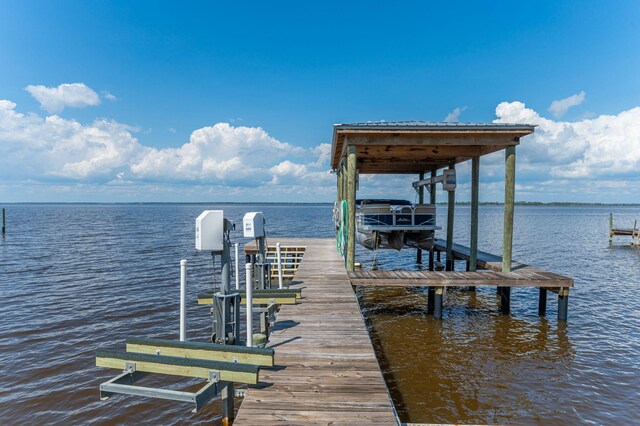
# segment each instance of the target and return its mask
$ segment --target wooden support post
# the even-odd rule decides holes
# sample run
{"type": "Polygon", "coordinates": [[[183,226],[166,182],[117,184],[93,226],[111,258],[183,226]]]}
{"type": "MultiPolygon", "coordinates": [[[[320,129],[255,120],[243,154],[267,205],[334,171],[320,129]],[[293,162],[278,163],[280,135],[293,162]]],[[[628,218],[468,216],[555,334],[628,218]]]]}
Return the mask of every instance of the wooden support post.
{"type": "MultiPolygon", "coordinates": [[[[430,204],[435,206],[436,202],[436,183],[430,185],[430,204]]],[[[434,270],[434,254],[435,252],[433,248],[429,251],[429,270],[432,271],[434,270]]],[[[437,168],[431,168],[431,178],[435,178],[437,174],[437,168]]],[[[438,262],[440,259],[438,256],[438,262]]],[[[439,257],[439,251],[438,254],[439,257]]]]}
{"type": "Polygon", "coordinates": [[[544,316],[546,315],[547,295],[547,289],[540,286],[539,291],[538,316],[544,316]]]}
{"type": "Polygon", "coordinates": [[[567,321],[568,313],[568,308],[569,288],[559,288],[558,291],[558,321],[567,321]]]}
{"type": "Polygon", "coordinates": [[[429,251],[428,270],[430,271],[434,271],[434,248],[432,247],[429,251]]]}
{"type": "Polygon", "coordinates": [[[441,252],[439,249],[437,252],[437,261],[440,262],[441,262],[441,252]]]}
{"type": "Polygon", "coordinates": [[[428,287],[428,294],[427,313],[429,314],[433,314],[434,312],[434,303],[435,291],[435,287],[428,287]]]}
{"type": "Polygon", "coordinates": [[[443,298],[444,288],[442,287],[438,287],[435,289],[434,300],[434,318],[437,319],[442,319],[443,302],[443,298]]]}
{"type": "Polygon", "coordinates": [[[512,254],[513,229],[514,215],[515,181],[515,172],[516,150],[515,146],[508,146],[505,151],[505,190],[504,213],[503,251],[502,258],[502,272],[511,272],[512,254]]]}
{"type": "MultiPolygon", "coordinates": [[[[454,263],[452,246],[453,242],[454,219],[455,205],[455,191],[448,191],[448,205],[447,228],[446,255],[446,271],[454,271],[454,263]]],[[[455,163],[452,161],[449,165],[450,170],[455,170],[455,163]]]]}
{"type": "Polygon", "coordinates": [[[225,426],[231,425],[233,422],[235,417],[234,408],[234,389],[233,382],[227,382],[225,386],[223,387],[221,392],[222,414],[222,424],[225,426]]]}
{"type": "Polygon", "coordinates": [[[349,145],[347,148],[348,157],[347,162],[347,192],[348,214],[347,251],[346,268],[348,272],[354,271],[355,257],[355,225],[356,193],[356,145],[349,145]]]}
{"type": "Polygon", "coordinates": [[[4,237],[6,230],[6,213],[5,208],[2,208],[2,225],[1,232],[4,237]]]}
{"type": "MultiPolygon", "coordinates": [[[[468,265],[468,271],[473,272],[477,270],[478,235],[478,223],[479,189],[479,170],[480,160],[479,156],[474,156],[472,159],[472,169],[471,178],[472,182],[471,195],[471,214],[470,257],[468,265]]],[[[475,287],[469,287],[469,291],[476,291],[475,287]]]]}
{"type": "Polygon", "coordinates": [[[510,312],[510,292],[511,288],[509,287],[498,287],[498,292],[500,296],[500,309],[503,314],[509,314],[510,312]]]}
{"type": "MultiPolygon", "coordinates": [[[[613,215],[614,214],[610,213],[609,224],[609,243],[611,244],[613,240],[613,215]]],[[[3,216],[4,218],[4,215],[3,216]]]]}
{"type": "MultiPolygon", "coordinates": [[[[423,205],[424,201],[424,186],[420,186],[418,190],[418,203],[423,205]]],[[[416,263],[418,264],[422,264],[422,249],[418,248],[417,251],[417,256],[416,263]]],[[[425,175],[424,172],[419,174],[419,180],[423,180],[425,175]]]]}

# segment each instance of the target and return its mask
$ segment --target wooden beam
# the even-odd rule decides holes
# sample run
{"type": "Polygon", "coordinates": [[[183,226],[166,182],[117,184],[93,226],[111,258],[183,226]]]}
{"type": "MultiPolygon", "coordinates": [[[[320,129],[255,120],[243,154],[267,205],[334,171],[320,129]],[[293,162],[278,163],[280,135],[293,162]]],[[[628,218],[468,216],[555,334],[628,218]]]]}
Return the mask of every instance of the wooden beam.
{"type": "Polygon", "coordinates": [[[507,134],[498,134],[494,133],[482,134],[432,134],[416,133],[412,134],[408,133],[381,133],[379,134],[355,134],[349,136],[349,145],[390,145],[399,146],[404,145],[427,146],[466,145],[466,146],[479,145],[502,145],[503,147],[519,144],[519,133],[507,134]]]}
{"type": "Polygon", "coordinates": [[[504,214],[503,252],[502,259],[502,271],[507,272],[511,271],[514,212],[515,184],[515,165],[516,157],[515,146],[511,146],[505,152],[505,191],[504,214]]]}
{"type": "Polygon", "coordinates": [[[348,155],[347,166],[347,192],[348,214],[348,224],[347,228],[348,233],[347,240],[347,252],[346,267],[347,271],[353,271],[355,262],[355,225],[356,193],[356,146],[350,145],[347,150],[348,155]]]}
{"type": "MultiPolygon", "coordinates": [[[[263,295],[254,295],[252,299],[254,305],[264,304],[266,305],[272,303],[279,305],[296,305],[296,298],[295,294],[282,294],[280,295],[275,295],[271,296],[263,295]]],[[[208,296],[198,296],[198,305],[211,305],[213,301],[211,296],[207,295],[208,296]]],[[[246,304],[246,298],[243,296],[241,299],[241,304],[246,304]]]]}
{"type": "Polygon", "coordinates": [[[212,361],[236,362],[244,364],[251,364],[270,367],[274,365],[274,349],[248,347],[233,345],[222,345],[210,343],[192,342],[155,339],[149,339],[127,338],[126,345],[127,352],[130,352],[177,357],[200,359],[212,361]]]}
{"type": "Polygon", "coordinates": [[[96,366],[109,368],[124,369],[126,362],[135,362],[136,371],[206,379],[208,380],[210,371],[216,371],[220,373],[220,380],[251,384],[258,384],[259,367],[254,365],[175,357],[108,350],[96,350],[96,366]]]}
{"type": "Polygon", "coordinates": [[[373,159],[377,161],[381,160],[396,161],[408,160],[423,161],[461,157],[480,156],[506,148],[502,145],[446,145],[442,146],[390,145],[376,145],[372,146],[364,145],[359,145],[357,148],[357,154],[359,159],[373,159]]]}

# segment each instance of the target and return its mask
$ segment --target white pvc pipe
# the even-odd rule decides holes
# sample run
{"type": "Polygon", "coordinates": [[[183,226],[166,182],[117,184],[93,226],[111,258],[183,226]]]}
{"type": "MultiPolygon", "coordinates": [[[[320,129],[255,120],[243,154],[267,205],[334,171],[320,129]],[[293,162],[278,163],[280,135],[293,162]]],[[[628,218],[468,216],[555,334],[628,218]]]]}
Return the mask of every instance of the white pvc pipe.
{"type": "Polygon", "coordinates": [[[278,241],[278,243],[276,243],[276,251],[277,261],[278,273],[279,289],[283,289],[283,279],[282,266],[281,249],[281,245],[278,241]]]}
{"type": "Polygon", "coordinates": [[[247,334],[246,343],[247,348],[253,346],[252,315],[252,270],[253,266],[250,262],[245,265],[246,271],[245,298],[246,298],[246,336],[247,334]]]}
{"type": "Polygon", "coordinates": [[[236,286],[236,290],[239,290],[240,286],[239,281],[239,244],[235,242],[235,274],[236,286]]]}
{"type": "Polygon", "coordinates": [[[187,262],[186,260],[181,260],[180,263],[180,341],[186,341],[186,284],[187,262]]]}

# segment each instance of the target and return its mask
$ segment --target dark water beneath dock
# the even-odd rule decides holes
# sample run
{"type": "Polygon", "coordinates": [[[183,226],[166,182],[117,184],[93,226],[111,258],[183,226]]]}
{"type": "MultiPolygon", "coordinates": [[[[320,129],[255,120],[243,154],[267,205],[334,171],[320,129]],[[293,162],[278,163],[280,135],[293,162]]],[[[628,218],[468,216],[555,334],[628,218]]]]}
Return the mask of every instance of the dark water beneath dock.
{"type": "MultiPolygon", "coordinates": [[[[570,295],[568,324],[557,324],[555,296],[550,294],[546,320],[537,316],[537,289],[512,289],[512,315],[499,315],[494,288],[479,289],[475,294],[463,291],[447,291],[443,322],[426,315],[426,296],[420,290],[366,290],[360,294],[366,316],[370,322],[402,421],[439,423],[592,424],[640,423],[640,250],[621,245],[608,246],[608,212],[614,212],[617,225],[627,226],[640,216],[640,207],[516,207],[514,259],[576,278],[576,287],[570,295]]],[[[93,205],[12,205],[8,207],[8,235],[0,243],[0,419],[2,424],[139,424],[211,423],[221,408],[215,403],[194,415],[187,404],[120,397],[104,402],[98,401],[98,384],[115,375],[115,371],[94,367],[94,350],[98,347],[120,348],[126,336],[178,338],[179,259],[189,260],[188,300],[194,301],[198,292],[212,287],[211,258],[193,250],[194,219],[203,209],[220,208],[238,224],[246,211],[263,210],[271,237],[332,237],[331,206],[93,205]]],[[[502,207],[480,207],[480,249],[499,254],[501,250],[502,207]]],[[[207,307],[188,305],[188,338],[206,342],[211,327],[207,307]]],[[[414,250],[377,253],[377,261],[382,269],[416,268],[414,250]]],[[[456,218],[456,242],[467,243],[469,209],[459,206],[456,218]]],[[[144,383],[179,389],[199,387],[200,381],[154,378],[144,383]]],[[[372,252],[359,251],[358,255],[365,268],[372,267],[372,252]]]]}

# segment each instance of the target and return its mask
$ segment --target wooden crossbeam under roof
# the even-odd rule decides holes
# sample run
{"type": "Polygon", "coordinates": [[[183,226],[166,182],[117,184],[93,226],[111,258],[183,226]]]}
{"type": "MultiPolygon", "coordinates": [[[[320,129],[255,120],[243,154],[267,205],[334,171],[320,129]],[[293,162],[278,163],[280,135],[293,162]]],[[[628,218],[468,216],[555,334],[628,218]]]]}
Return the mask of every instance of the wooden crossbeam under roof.
{"type": "Polygon", "coordinates": [[[534,132],[534,125],[493,123],[446,123],[415,121],[406,122],[372,122],[334,125],[332,149],[332,169],[336,170],[347,152],[347,146],[356,146],[357,170],[362,174],[416,174],[436,168],[446,167],[450,162],[458,163],[466,161],[475,156],[483,156],[519,144],[520,138],[534,132]]]}

